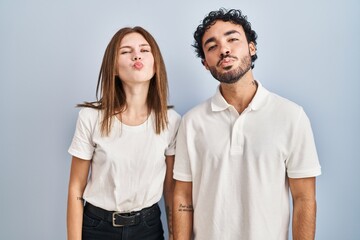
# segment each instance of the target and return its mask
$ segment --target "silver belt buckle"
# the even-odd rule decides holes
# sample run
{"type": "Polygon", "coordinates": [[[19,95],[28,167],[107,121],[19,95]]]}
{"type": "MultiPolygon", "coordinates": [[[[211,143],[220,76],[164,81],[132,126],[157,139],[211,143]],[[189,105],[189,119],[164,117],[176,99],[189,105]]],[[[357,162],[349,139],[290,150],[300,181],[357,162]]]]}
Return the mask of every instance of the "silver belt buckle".
{"type": "Polygon", "coordinates": [[[112,221],[113,227],[123,227],[124,225],[117,224],[115,223],[116,219],[116,215],[121,213],[119,212],[114,212],[112,215],[112,221]]]}

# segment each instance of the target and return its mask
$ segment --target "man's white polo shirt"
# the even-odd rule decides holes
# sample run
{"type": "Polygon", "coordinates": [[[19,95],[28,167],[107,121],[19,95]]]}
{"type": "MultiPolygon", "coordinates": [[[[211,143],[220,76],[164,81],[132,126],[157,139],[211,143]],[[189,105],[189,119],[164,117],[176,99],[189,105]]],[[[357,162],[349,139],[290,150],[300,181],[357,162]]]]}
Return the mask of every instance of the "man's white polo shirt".
{"type": "Polygon", "coordinates": [[[289,215],[290,217],[288,178],[302,178],[320,175],[321,171],[309,120],[302,108],[294,103],[268,91],[258,82],[258,89],[252,101],[244,112],[239,115],[235,108],[227,103],[221,94],[218,87],[215,96],[191,110],[184,116],[178,132],[175,164],[174,169],[174,178],[181,181],[191,181],[193,185],[194,227],[194,233],[195,239],[204,240],[220,239],[233,240],[283,240],[288,239],[289,215]]]}

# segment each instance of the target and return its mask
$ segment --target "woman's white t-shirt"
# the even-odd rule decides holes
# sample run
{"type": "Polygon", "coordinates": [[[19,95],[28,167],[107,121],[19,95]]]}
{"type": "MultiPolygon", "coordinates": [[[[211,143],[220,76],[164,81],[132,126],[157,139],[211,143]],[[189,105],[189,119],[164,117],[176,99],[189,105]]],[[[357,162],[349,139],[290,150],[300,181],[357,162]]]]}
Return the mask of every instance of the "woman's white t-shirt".
{"type": "Polygon", "coordinates": [[[84,192],[83,197],[86,201],[98,207],[111,211],[117,211],[124,212],[137,211],[152,205],[160,200],[163,192],[163,185],[166,169],[165,156],[175,155],[175,148],[176,136],[181,117],[173,110],[168,110],[168,128],[161,132],[158,136],[155,132],[154,124],[155,116],[153,112],[143,124],[136,126],[129,126],[122,123],[114,116],[113,123],[109,136],[101,136],[101,111],[90,108],[82,108],[79,113],[75,133],[70,147],[68,151],[70,154],[84,160],[92,160],[90,176],[84,192]]]}

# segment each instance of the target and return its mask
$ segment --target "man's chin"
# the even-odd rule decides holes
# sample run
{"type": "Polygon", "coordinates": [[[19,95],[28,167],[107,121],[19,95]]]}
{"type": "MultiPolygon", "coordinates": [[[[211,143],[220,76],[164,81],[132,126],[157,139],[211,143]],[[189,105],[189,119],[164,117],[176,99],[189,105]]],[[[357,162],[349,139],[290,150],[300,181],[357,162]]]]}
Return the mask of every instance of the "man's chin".
{"type": "Polygon", "coordinates": [[[230,71],[232,69],[233,65],[230,65],[225,67],[221,68],[226,71],[224,72],[230,71]]]}

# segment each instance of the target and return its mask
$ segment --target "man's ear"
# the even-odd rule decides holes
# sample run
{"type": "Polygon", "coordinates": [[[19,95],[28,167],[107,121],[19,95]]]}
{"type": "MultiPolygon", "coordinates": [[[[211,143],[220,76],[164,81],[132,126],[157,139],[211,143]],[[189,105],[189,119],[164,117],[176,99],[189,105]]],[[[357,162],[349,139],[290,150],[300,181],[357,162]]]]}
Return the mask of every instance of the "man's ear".
{"type": "Polygon", "coordinates": [[[207,63],[205,59],[202,59],[201,62],[206,69],[209,70],[208,64],[207,63]]]}
{"type": "Polygon", "coordinates": [[[249,45],[249,51],[251,56],[255,55],[256,53],[256,47],[254,43],[252,42],[250,42],[249,45]]]}

